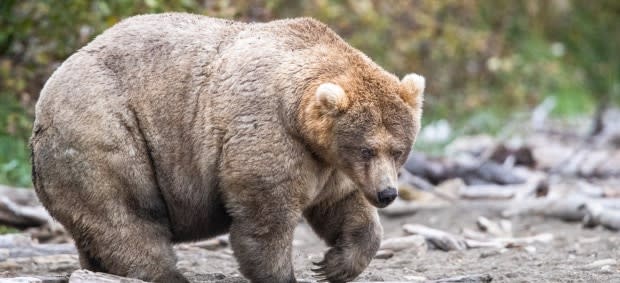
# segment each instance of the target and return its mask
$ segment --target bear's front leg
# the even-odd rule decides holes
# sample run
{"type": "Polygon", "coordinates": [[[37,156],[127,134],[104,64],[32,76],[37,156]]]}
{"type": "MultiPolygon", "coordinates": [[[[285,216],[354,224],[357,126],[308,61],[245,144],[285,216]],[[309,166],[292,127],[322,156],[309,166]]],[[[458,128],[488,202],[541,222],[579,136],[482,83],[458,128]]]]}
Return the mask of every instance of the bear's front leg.
{"type": "Polygon", "coordinates": [[[241,273],[253,283],[263,282],[286,283],[296,282],[292,262],[292,243],[294,230],[300,218],[301,212],[297,212],[289,207],[290,203],[280,203],[276,204],[270,203],[265,196],[254,201],[233,208],[233,220],[230,230],[230,239],[232,248],[239,264],[241,273]],[[265,202],[259,201],[261,199],[265,202]]]}
{"type": "Polygon", "coordinates": [[[318,267],[312,270],[317,272],[320,279],[332,282],[344,282],[353,280],[367,267],[379,248],[383,231],[378,218],[377,210],[366,201],[361,191],[355,191],[343,199],[335,202],[322,203],[305,210],[304,215],[316,233],[331,247],[327,252],[321,262],[317,263],[318,267]]]}

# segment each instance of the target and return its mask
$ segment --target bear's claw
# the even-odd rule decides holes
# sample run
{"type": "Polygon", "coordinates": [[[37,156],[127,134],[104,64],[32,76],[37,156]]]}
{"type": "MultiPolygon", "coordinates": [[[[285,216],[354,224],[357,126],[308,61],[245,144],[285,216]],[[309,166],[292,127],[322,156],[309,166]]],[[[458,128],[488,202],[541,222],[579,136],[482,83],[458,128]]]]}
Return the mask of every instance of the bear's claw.
{"type": "Polygon", "coordinates": [[[316,273],[313,277],[317,279],[320,282],[326,282],[337,283],[350,281],[354,279],[359,273],[354,270],[350,270],[346,268],[347,264],[344,260],[343,250],[332,248],[326,254],[322,261],[313,263],[317,267],[310,269],[316,273]]]}

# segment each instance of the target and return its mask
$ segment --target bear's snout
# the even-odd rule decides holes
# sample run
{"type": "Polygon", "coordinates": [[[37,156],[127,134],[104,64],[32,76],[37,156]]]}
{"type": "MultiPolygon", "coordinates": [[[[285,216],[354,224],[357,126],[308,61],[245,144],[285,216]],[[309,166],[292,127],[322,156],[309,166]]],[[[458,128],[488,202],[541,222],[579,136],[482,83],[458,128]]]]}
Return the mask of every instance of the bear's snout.
{"type": "Polygon", "coordinates": [[[393,187],[388,187],[388,188],[381,191],[376,194],[378,194],[377,196],[380,204],[386,206],[393,202],[396,198],[398,194],[397,190],[393,187]]]}

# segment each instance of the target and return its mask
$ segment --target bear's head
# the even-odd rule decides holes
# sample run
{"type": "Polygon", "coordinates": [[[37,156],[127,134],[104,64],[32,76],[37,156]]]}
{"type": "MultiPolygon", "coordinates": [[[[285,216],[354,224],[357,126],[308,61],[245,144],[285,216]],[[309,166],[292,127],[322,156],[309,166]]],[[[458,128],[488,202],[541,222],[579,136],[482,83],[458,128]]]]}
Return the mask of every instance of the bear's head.
{"type": "Polygon", "coordinates": [[[318,83],[312,90],[305,104],[303,121],[307,139],[312,146],[316,155],[347,175],[365,195],[368,201],[377,207],[386,207],[397,197],[397,177],[399,169],[404,163],[413,145],[420,126],[425,78],[416,74],[406,75],[401,81],[390,75],[376,75],[376,73],[352,77],[343,75],[318,83]]]}

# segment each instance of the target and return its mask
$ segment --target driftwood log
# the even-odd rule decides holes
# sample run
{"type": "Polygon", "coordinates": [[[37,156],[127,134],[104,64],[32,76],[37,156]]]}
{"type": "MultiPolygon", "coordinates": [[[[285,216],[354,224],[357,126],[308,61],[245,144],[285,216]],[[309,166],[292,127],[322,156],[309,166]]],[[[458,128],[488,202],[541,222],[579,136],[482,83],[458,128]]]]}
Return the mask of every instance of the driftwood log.
{"type": "Polygon", "coordinates": [[[74,272],[71,275],[68,282],[71,283],[90,283],[94,282],[99,283],[144,283],[144,281],[137,279],[122,277],[110,274],[105,273],[93,272],[86,270],[81,269],[74,272]]]}
{"type": "Polygon", "coordinates": [[[507,209],[502,212],[502,216],[509,217],[520,215],[539,215],[556,218],[567,221],[585,221],[588,226],[599,225],[615,230],[620,229],[620,199],[596,198],[590,198],[578,195],[562,198],[555,198],[535,199],[515,202],[507,209]]]}
{"type": "Polygon", "coordinates": [[[467,185],[478,184],[498,184],[502,185],[513,184],[519,184],[525,182],[524,178],[518,176],[508,168],[494,161],[490,160],[479,161],[479,160],[458,161],[445,158],[429,157],[424,154],[417,152],[412,152],[404,165],[405,169],[412,174],[427,180],[431,183],[436,185],[448,179],[459,178],[463,179],[467,185]]]}
{"type": "Polygon", "coordinates": [[[405,250],[409,251],[416,255],[422,254],[426,252],[427,248],[425,237],[418,235],[412,235],[408,236],[400,237],[386,239],[381,242],[380,250],[390,250],[394,252],[405,250]]]}
{"type": "Polygon", "coordinates": [[[0,225],[4,225],[22,229],[30,227],[37,227],[45,225],[51,222],[51,218],[45,209],[41,205],[32,189],[18,188],[13,188],[0,185],[0,225]]]}
{"type": "Polygon", "coordinates": [[[402,227],[406,233],[423,236],[427,241],[437,248],[444,251],[471,249],[474,248],[508,248],[521,247],[537,243],[547,243],[553,240],[554,236],[549,233],[544,233],[527,237],[495,237],[478,234],[472,235],[470,232],[465,235],[458,235],[454,234],[417,224],[406,224],[402,227]]]}
{"type": "Polygon", "coordinates": [[[38,200],[34,190],[25,188],[16,188],[0,185],[0,225],[14,227],[30,234],[41,242],[60,243],[68,242],[69,238],[64,229],[59,223],[55,222],[38,200]]]}
{"type": "Polygon", "coordinates": [[[590,228],[595,227],[600,225],[608,229],[616,231],[620,230],[620,210],[608,209],[599,203],[595,203],[587,203],[579,207],[579,208],[584,214],[583,222],[584,226],[590,228]]]}
{"type": "Polygon", "coordinates": [[[430,282],[437,283],[485,283],[492,282],[493,279],[491,275],[487,274],[476,274],[474,275],[467,275],[447,278],[443,279],[439,279],[430,281],[430,282]]]}
{"type": "Polygon", "coordinates": [[[20,272],[39,273],[52,272],[57,273],[70,272],[79,268],[78,256],[74,254],[71,255],[67,254],[61,254],[57,255],[52,255],[28,257],[10,258],[4,261],[0,262],[0,270],[14,272],[20,272]]]}
{"type": "Polygon", "coordinates": [[[441,250],[447,251],[454,250],[463,250],[467,248],[467,245],[463,237],[446,232],[421,225],[415,224],[407,224],[403,226],[403,230],[408,234],[419,235],[423,236],[427,241],[437,248],[441,250]]]}
{"type": "Polygon", "coordinates": [[[52,271],[57,272],[75,270],[78,266],[77,253],[73,244],[39,244],[32,240],[29,234],[9,234],[0,236],[0,270],[18,272],[22,271],[35,272],[37,271],[46,272],[52,271]]]}
{"type": "Polygon", "coordinates": [[[447,204],[445,203],[421,203],[404,201],[397,198],[391,205],[385,208],[379,210],[380,213],[388,217],[399,217],[414,214],[419,211],[424,210],[433,210],[445,208],[447,204]]]}

